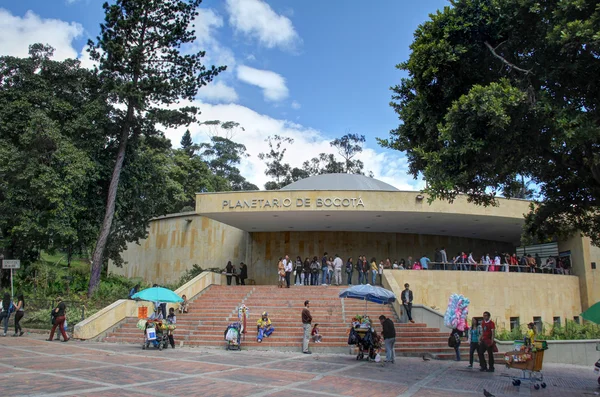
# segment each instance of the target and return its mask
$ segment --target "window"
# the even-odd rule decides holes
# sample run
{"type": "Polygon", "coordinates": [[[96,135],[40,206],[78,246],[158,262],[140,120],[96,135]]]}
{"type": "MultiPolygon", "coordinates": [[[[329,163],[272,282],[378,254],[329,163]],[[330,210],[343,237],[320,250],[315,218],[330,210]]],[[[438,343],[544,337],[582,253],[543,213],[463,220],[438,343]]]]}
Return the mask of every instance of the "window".
{"type": "Polygon", "coordinates": [[[542,333],[542,318],[540,317],[533,317],[533,322],[535,326],[537,333],[540,334],[542,333]]]}
{"type": "Polygon", "coordinates": [[[574,315],[573,320],[576,324],[580,324],[580,320],[579,316],[575,316],[574,315]]]}
{"type": "Polygon", "coordinates": [[[553,323],[555,327],[560,327],[561,325],[561,318],[559,317],[553,317],[553,323]]]}
{"type": "Polygon", "coordinates": [[[510,330],[512,331],[520,328],[520,318],[518,317],[510,317],[510,330]]]}

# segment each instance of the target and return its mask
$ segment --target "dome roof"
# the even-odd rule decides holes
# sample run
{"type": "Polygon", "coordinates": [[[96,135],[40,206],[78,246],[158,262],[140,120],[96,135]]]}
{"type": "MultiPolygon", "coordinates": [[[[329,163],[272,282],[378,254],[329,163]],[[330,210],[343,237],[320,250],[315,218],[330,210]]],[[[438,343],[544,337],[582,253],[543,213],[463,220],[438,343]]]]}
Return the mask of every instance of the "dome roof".
{"type": "Polygon", "coordinates": [[[337,190],[376,191],[398,191],[397,188],[379,180],[362,175],[342,173],[335,173],[333,174],[324,174],[314,176],[297,181],[281,188],[281,190],[328,190],[333,191],[337,190]]]}

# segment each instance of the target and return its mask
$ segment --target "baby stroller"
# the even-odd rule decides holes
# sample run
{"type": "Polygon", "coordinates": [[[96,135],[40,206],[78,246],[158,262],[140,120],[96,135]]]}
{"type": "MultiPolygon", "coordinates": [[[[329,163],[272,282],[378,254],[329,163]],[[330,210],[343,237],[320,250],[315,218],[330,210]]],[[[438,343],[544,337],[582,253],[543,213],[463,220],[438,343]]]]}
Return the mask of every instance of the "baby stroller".
{"type": "Polygon", "coordinates": [[[151,345],[161,350],[168,347],[169,340],[167,333],[164,328],[162,322],[155,321],[149,320],[146,324],[145,332],[144,337],[144,341],[142,349],[147,349],[151,345]]]}
{"type": "Polygon", "coordinates": [[[228,325],[224,333],[224,338],[226,342],[226,350],[241,350],[241,325],[239,322],[235,322],[228,325]]]}

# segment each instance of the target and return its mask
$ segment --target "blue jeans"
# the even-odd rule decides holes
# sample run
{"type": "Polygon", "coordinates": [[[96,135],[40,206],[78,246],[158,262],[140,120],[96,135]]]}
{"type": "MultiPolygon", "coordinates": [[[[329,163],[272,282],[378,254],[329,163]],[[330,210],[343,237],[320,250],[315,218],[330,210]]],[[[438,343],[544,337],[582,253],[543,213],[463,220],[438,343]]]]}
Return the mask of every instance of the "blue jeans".
{"type": "Polygon", "coordinates": [[[329,274],[327,269],[323,269],[325,270],[322,270],[322,277],[321,284],[327,284],[329,280],[329,274]]]}
{"type": "Polygon", "coordinates": [[[265,330],[264,328],[259,328],[257,338],[258,341],[262,341],[263,338],[266,337],[270,336],[274,330],[274,327],[272,326],[265,330]]]}
{"type": "Polygon", "coordinates": [[[348,278],[347,276],[348,281],[348,285],[351,285],[352,284],[352,280],[353,272],[351,271],[349,272],[347,272],[348,278]]]}
{"type": "Polygon", "coordinates": [[[459,352],[460,345],[460,341],[458,342],[457,343],[454,348],[456,353],[456,361],[460,361],[460,350],[459,352]]]}
{"type": "Polygon", "coordinates": [[[364,272],[360,271],[358,273],[358,283],[359,285],[363,283],[363,273],[364,272]]]}
{"type": "Polygon", "coordinates": [[[389,339],[384,339],[385,348],[386,352],[386,361],[391,362],[395,362],[395,352],[394,348],[395,342],[395,338],[387,338],[389,339]]]}
{"type": "Polygon", "coordinates": [[[371,270],[372,276],[372,281],[371,285],[375,286],[376,284],[377,271],[371,270]]]}
{"type": "Polygon", "coordinates": [[[8,324],[10,316],[11,315],[7,312],[4,312],[4,311],[0,313],[0,319],[2,319],[3,320],[4,334],[7,334],[8,330],[8,324]]]}

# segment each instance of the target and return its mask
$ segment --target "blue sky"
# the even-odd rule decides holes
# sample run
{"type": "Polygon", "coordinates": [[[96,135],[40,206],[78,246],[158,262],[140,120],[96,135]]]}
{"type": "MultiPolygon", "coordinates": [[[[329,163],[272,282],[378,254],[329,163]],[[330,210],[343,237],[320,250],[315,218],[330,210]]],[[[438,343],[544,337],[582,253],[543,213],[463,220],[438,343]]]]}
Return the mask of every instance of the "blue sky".
{"type": "MultiPolygon", "coordinates": [[[[370,2],[351,0],[308,1],[278,0],[204,0],[196,24],[198,39],[194,46],[207,51],[208,63],[228,64],[228,70],[217,78],[212,85],[201,90],[197,102],[205,119],[236,120],[246,129],[236,133],[233,139],[246,145],[251,156],[243,163],[242,172],[251,181],[259,186],[268,180],[264,173],[264,166],[256,156],[267,148],[264,138],[275,133],[294,138],[295,143],[288,151],[290,164],[297,165],[323,151],[332,151],[327,142],[348,132],[363,134],[368,138],[361,158],[375,176],[404,190],[422,188],[422,181],[416,181],[406,174],[406,164],[403,153],[381,149],[375,141],[376,137],[387,137],[389,131],[398,125],[398,119],[389,105],[390,97],[389,87],[398,83],[404,74],[394,66],[408,58],[414,31],[432,13],[448,4],[447,0],[425,0],[414,2],[395,0],[381,0],[370,2]]],[[[88,38],[96,37],[103,17],[102,0],[22,0],[0,3],[0,47],[0,54],[24,56],[30,43],[44,41],[57,48],[56,58],[81,57],[83,66],[91,66],[82,51],[88,38]]],[[[191,126],[195,141],[207,140],[207,132],[200,126],[191,126]]],[[[174,144],[178,144],[182,130],[166,132],[174,144]]]]}

